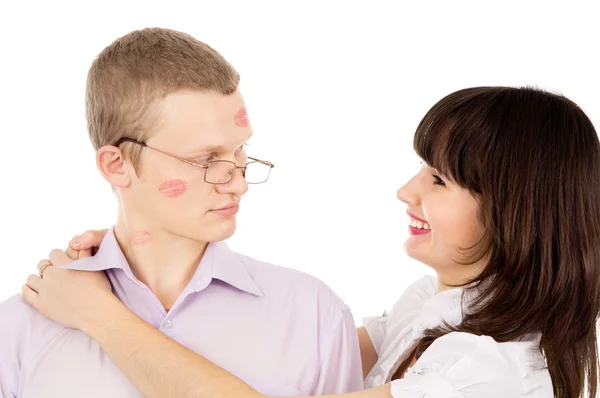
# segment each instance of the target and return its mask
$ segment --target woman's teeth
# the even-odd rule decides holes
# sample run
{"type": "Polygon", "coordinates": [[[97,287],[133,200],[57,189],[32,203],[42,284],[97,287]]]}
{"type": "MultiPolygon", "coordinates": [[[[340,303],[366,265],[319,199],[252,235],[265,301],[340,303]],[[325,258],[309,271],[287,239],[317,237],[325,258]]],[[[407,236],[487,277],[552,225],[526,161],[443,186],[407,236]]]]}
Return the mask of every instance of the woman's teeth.
{"type": "Polygon", "coordinates": [[[428,223],[419,221],[414,219],[411,219],[410,225],[415,228],[420,229],[430,230],[430,227],[428,223]]]}

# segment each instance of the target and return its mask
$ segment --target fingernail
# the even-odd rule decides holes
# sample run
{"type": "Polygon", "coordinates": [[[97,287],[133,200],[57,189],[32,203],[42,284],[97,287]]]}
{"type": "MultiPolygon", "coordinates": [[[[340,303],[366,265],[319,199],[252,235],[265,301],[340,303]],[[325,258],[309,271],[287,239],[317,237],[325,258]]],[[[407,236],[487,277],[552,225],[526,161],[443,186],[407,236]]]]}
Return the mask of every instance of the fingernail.
{"type": "Polygon", "coordinates": [[[81,243],[80,238],[76,237],[75,237],[70,241],[70,245],[73,247],[79,247],[81,243]]]}

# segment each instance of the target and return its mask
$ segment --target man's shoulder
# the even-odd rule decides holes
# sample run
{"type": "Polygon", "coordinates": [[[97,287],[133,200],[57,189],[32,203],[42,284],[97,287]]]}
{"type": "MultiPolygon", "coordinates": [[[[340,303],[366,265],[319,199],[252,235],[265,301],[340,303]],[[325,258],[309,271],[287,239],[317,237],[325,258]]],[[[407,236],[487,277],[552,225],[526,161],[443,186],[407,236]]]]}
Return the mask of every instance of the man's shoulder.
{"type": "Polygon", "coordinates": [[[2,321],[2,326],[0,329],[0,344],[7,344],[12,345],[16,348],[22,345],[30,345],[34,342],[42,342],[45,338],[49,338],[65,329],[62,326],[52,321],[41,314],[34,308],[23,300],[20,293],[0,302],[0,318],[2,321]]]}
{"type": "Polygon", "coordinates": [[[22,299],[22,295],[18,294],[0,302],[0,383],[4,383],[2,387],[17,394],[21,370],[30,366],[53,339],[67,329],[45,317],[22,299]]]}
{"type": "Polygon", "coordinates": [[[1,302],[0,303],[0,315],[3,320],[7,320],[9,325],[18,322],[23,322],[30,318],[44,317],[35,310],[35,309],[23,300],[21,294],[16,294],[1,302]]]}
{"type": "Polygon", "coordinates": [[[236,253],[253,279],[265,292],[278,295],[293,296],[302,296],[306,299],[316,299],[322,304],[329,303],[334,306],[343,311],[348,309],[348,307],[332,288],[319,278],[299,270],[259,260],[240,253],[236,253]]]}
{"type": "Polygon", "coordinates": [[[242,262],[247,270],[253,275],[256,274],[264,274],[268,277],[276,276],[284,278],[284,280],[294,282],[298,282],[298,281],[316,285],[323,283],[319,278],[299,270],[275,264],[270,262],[262,261],[252,257],[236,252],[236,254],[242,262]]]}

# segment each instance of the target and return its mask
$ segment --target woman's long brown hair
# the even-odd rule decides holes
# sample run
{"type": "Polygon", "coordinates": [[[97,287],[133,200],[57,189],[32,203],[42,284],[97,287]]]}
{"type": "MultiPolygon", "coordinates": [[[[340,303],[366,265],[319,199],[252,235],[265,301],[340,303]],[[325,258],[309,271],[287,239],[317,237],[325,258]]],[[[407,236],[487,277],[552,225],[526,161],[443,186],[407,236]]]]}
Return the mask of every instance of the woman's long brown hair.
{"type": "Polygon", "coordinates": [[[415,134],[414,145],[417,154],[430,165],[473,194],[480,202],[480,217],[487,233],[479,245],[489,262],[483,272],[463,285],[479,289],[477,302],[465,309],[462,323],[427,330],[417,349],[418,357],[438,338],[452,331],[458,331],[490,336],[500,343],[516,340],[528,334],[541,332],[540,348],[545,357],[556,397],[567,398],[583,397],[587,386],[588,397],[595,397],[598,390],[597,322],[600,309],[600,142],[591,121],[577,105],[563,96],[532,88],[478,87],[457,91],[440,100],[422,119],[415,134]]]}

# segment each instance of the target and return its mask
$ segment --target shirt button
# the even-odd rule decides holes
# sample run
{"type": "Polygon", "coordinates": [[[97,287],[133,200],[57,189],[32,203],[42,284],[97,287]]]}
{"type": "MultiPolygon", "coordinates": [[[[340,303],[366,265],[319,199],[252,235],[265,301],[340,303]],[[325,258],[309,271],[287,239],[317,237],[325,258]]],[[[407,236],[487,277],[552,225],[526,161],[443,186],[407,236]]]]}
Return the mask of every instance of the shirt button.
{"type": "Polygon", "coordinates": [[[166,329],[170,329],[172,326],[172,322],[168,319],[163,323],[163,327],[166,329]]]}

